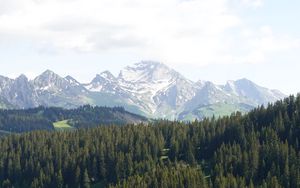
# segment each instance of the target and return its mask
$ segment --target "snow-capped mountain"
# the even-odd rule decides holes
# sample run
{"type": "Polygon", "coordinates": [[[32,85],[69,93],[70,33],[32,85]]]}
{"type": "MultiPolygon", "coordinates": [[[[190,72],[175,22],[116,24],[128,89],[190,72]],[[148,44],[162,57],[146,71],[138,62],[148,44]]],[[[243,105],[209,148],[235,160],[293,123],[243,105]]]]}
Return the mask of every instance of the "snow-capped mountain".
{"type": "Polygon", "coordinates": [[[113,91],[120,89],[118,83],[117,78],[115,78],[109,71],[105,71],[100,74],[97,74],[95,78],[91,81],[91,83],[84,85],[86,86],[84,87],[90,91],[97,92],[101,92],[116,93],[113,91]]]}
{"type": "Polygon", "coordinates": [[[179,108],[194,95],[195,90],[192,82],[184,78],[184,77],[174,70],[161,63],[152,62],[148,62],[144,61],[144,62],[137,63],[132,66],[128,66],[123,69],[120,73],[118,77],[118,81],[120,86],[126,91],[130,93],[135,96],[137,100],[144,103],[143,107],[145,111],[151,114],[160,116],[163,113],[169,113],[175,109],[179,108]]]}
{"type": "Polygon", "coordinates": [[[268,102],[277,100],[282,97],[282,93],[278,91],[274,90],[266,89],[268,88],[261,87],[252,82],[251,81],[244,78],[236,81],[228,81],[224,87],[224,90],[230,93],[232,93],[238,96],[247,98],[253,100],[253,102],[257,104],[257,105],[262,104],[267,104],[268,102]]]}
{"type": "Polygon", "coordinates": [[[86,87],[89,91],[97,93],[109,93],[118,96],[118,100],[130,105],[136,106],[139,110],[151,117],[155,117],[175,119],[182,119],[201,118],[205,116],[228,114],[236,110],[247,111],[259,105],[269,103],[285,97],[285,95],[277,91],[261,87],[250,81],[245,79],[234,81],[228,81],[226,85],[222,86],[216,85],[211,82],[205,81],[194,82],[187,79],[178,72],[159,62],[144,61],[128,66],[121,70],[117,78],[107,71],[99,75],[86,87]]]}
{"type": "Polygon", "coordinates": [[[64,78],[49,70],[47,70],[30,82],[34,86],[36,93],[37,91],[38,97],[39,105],[48,106],[57,106],[69,108],[77,107],[77,106],[85,104],[85,96],[88,92],[83,85],[76,80],[72,76],[68,76],[64,78]]]}
{"type": "Polygon", "coordinates": [[[179,119],[191,119],[214,115],[224,115],[238,110],[243,111],[247,111],[259,105],[270,103],[286,96],[279,91],[267,89],[256,84],[246,79],[234,81],[229,81],[224,85],[216,85],[208,81],[202,81],[194,82],[186,78],[176,71],[161,63],[149,61],[143,61],[126,67],[120,71],[119,75],[115,76],[108,71],[103,72],[97,75],[90,83],[82,84],[70,76],[64,78],[49,70],[46,71],[32,80],[29,80],[23,75],[15,79],[12,79],[0,76],[0,107],[13,108],[24,108],[33,107],[41,105],[71,108],[86,104],[109,106],[122,106],[131,111],[152,117],[158,118],[179,119]]]}

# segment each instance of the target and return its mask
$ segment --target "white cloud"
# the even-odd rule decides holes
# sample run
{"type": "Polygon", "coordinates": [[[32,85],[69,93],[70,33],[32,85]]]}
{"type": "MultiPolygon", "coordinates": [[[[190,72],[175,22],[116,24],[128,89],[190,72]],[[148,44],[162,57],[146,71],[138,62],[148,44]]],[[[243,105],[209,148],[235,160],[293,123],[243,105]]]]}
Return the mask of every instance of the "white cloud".
{"type": "Polygon", "coordinates": [[[257,63],[261,63],[266,62],[269,57],[277,53],[282,53],[289,50],[295,49],[300,47],[300,40],[292,38],[288,36],[282,36],[274,34],[272,28],[269,26],[263,26],[255,30],[245,30],[242,34],[240,40],[244,42],[243,47],[247,53],[240,57],[241,58],[236,58],[235,62],[257,63]]]}
{"type": "Polygon", "coordinates": [[[264,0],[242,0],[242,3],[248,6],[250,6],[256,8],[262,7],[264,4],[264,0]]]}
{"type": "MultiPolygon", "coordinates": [[[[189,63],[196,65],[203,65],[211,63],[256,62],[262,62],[268,52],[287,49],[297,46],[290,38],[274,36],[270,28],[264,28],[257,30],[247,27],[241,18],[232,11],[228,0],[150,0],[59,0],[0,0],[0,30],[1,36],[0,43],[9,40],[13,42],[25,41],[32,43],[38,52],[46,52],[75,50],[82,52],[97,52],[101,53],[112,52],[127,52],[133,54],[142,59],[154,59],[173,64],[189,63]],[[242,35],[235,36],[228,34],[230,30],[235,30],[242,35]],[[243,53],[236,53],[236,47],[244,49],[243,53]]],[[[243,0],[242,4],[258,7],[263,5],[263,0],[243,0]]]]}

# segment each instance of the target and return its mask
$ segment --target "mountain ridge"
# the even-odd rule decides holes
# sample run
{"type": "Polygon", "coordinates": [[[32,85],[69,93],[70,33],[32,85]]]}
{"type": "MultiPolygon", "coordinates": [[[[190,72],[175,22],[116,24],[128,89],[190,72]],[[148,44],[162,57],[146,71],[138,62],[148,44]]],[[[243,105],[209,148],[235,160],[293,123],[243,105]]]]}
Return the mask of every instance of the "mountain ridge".
{"type": "Polygon", "coordinates": [[[121,70],[118,76],[114,76],[109,70],[96,75],[89,83],[81,83],[71,76],[62,77],[51,70],[47,70],[30,81],[25,75],[21,75],[14,80],[0,75],[0,107],[5,108],[27,108],[36,107],[40,105],[47,106],[54,106],[68,108],[75,108],[79,106],[87,104],[103,106],[124,106],[127,110],[154,118],[160,118],[186,120],[193,119],[201,119],[206,116],[231,114],[234,111],[240,111],[245,112],[255,107],[282,99],[286,96],[279,91],[262,87],[245,78],[233,81],[229,80],[223,85],[217,85],[209,81],[204,81],[200,80],[196,82],[189,80],[175,70],[160,62],[148,61],[143,61],[127,66],[121,70]]]}

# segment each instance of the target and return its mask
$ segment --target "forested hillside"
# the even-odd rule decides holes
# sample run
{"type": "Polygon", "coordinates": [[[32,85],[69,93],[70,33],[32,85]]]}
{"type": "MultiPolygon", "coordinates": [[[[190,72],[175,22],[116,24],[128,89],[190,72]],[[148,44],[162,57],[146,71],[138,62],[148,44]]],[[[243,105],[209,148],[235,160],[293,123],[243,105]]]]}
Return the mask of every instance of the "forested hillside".
{"type": "Polygon", "coordinates": [[[61,125],[65,127],[74,128],[83,128],[94,127],[100,125],[117,125],[134,124],[148,121],[147,119],[141,116],[127,112],[121,107],[116,107],[112,108],[106,107],[95,107],[87,105],[74,109],[67,109],[52,107],[47,108],[45,107],[41,107],[29,109],[13,110],[0,110],[0,133],[18,133],[31,131],[36,130],[55,130],[55,128],[60,128],[61,125]]]}
{"type": "Polygon", "coordinates": [[[271,188],[284,187],[296,188],[300,186],[300,148],[299,144],[300,130],[300,96],[285,99],[267,107],[258,108],[243,116],[238,112],[229,117],[206,119],[200,122],[185,123],[168,121],[161,121],[151,125],[108,126],[64,132],[55,132],[39,131],[5,137],[0,140],[0,181],[3,187],[85,187],[198,187],[234,188],[247,187],[267,187],[271,188]]]}

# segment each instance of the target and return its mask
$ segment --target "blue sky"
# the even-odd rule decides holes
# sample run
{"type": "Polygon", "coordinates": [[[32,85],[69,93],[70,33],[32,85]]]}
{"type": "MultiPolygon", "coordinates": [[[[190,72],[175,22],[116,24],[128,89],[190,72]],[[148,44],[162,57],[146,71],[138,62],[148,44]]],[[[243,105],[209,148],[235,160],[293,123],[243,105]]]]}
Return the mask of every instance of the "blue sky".
{"type": "Polygon", "coordinates": [[[1,65],[0,74],[11,77],[15,77],[22,73],[32,78],[49,68],[62,76],[71,75],[82,82],[89,82],[96,74],[108,69],[116,75],[125,66],[143,60],[153,60],[163,62],[178,71],[191,80],[209,80],[219,84],[245,77],[263,86],[280,90],[287,94],[299,92],[300,68],[300,26],[297,22],[300,17],[300,1],[296,0],[284,1],[274,0],[165,0],[64,0],[0,0],[0,61],[1,65]]]}

